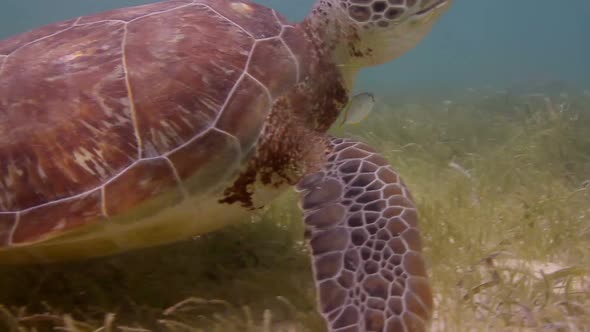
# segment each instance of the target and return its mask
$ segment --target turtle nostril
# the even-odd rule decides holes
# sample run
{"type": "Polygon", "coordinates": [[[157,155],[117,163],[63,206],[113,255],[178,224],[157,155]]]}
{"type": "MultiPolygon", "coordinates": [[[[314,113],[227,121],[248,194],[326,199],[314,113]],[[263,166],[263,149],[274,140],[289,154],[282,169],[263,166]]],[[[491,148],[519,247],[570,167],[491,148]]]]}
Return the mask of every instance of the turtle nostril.
{"type": "Polygon", "coordinates": [[[376,1],[378,2],[373,3],[372,7],[373,11],[379,13],[384,12],[387,7],[387,5],[385,1],[376,1]]]}

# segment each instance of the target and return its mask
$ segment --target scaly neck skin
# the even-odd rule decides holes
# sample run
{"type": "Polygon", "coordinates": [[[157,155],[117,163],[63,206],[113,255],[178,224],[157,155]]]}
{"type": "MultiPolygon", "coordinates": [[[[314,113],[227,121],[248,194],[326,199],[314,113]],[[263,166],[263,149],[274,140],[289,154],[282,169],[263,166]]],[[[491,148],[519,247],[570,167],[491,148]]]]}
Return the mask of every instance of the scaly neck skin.
{"type": "Polygon", "coordinates": [[[313,43],[322,56],[329,56],[334,64],[340,69],[343,78],[348,91],[352,91],[358,72],[363,66],[354,63],[349,55],[349,45],[346,45],[354,40],[355,34],[358,34],[356,27],[347,22],[339,10],[334,8],[335,5],[329,6],[327,1],[318,1],[311,12],[301,24],[302,29],[313,43]]]}

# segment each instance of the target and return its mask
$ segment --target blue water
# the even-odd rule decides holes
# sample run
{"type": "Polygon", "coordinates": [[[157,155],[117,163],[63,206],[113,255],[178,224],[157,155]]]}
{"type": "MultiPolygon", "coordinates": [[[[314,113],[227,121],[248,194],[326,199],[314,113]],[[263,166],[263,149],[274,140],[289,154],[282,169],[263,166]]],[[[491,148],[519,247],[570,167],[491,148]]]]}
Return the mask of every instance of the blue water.
{"type": "MultiPolygon", "coordinates": [[[[522,84],[532,84],[536,82],[563,81],[583,89],[590,89],[590,0],[456,0],[451,10],[420,45],[400,59],[382,66],[365,70],[361,76],[358,87],[383,93],[429,88],[436,89],[450,87],[464,88],[489,86],[504,88],[522,84]]],[[[47,23],[117,7],[153,2],[148,0],[2,0],[0,7],[0,39],[47,23]]],[[[263,4],[273,7],[294,20],[303,19],[315,0],[258,0],[263,4]]]]}

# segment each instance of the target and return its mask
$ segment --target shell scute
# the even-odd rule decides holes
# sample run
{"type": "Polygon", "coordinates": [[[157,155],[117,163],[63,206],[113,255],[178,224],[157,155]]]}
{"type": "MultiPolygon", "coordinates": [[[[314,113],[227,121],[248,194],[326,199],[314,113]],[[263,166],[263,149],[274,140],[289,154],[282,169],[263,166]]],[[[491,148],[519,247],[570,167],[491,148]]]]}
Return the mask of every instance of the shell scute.
{"type": "Polygon", "coordinates": [[[25,45],[50,36],[65,30],[73,26],[77,19],[72,19],[66,21],[60,22],[56,24],[48,25],[7,39],[0,41],[0,55],[8,55],[25,45]]]}
{"type": "Polygon", "coordinates": [[[300,80],[306,79],[313,70],[309,66],[315,63],[314,58],[314,54],[305,50],[309,50],[314,49],[313,45],[307,40],[301,32],[295,28],[286,26],[282,34],[282,38],[287,46],[294,51],[294,55],[297,61],[300,65],[299,70],[299,76],[300,80]]]}
{"type": "Polygon", "coordinates": [[[128,22],[132,20],[163,11],[172,10],[181,6],[193,3],[193,0],[170,0],[168,1],[163,1],[152,4],[149,4],[128,8],[117,9],[84,17],[79,20],[77,24],[87,24],[107,20],[119,20],[128,22]]]}
{"type": "Polygon", "coordinates": [[[227,19],[247,32],[253,37],[257,39],[268,38],[278,36],[281,32],[282,28],[277,16],[272,9],[263,6],[250,1],[230,0],[232,1],[202,0],[197,2],[208,6],[227,19]],[[270,18],[274,22],[269,22],[270,18]]]}
{"type": "Polygon", "coordinates": [[[224,109],[216,125],[217,128],[226,132],[238,138],[244,151],[248,151],[254,144],[258,138],[266,117],[271,109],[271,99],[266,89],[253,79],[246,75],[238,84],[234,93],[231,97],[227,105],[224,109]]]}
{"type": "Polygon", "coordinates": [[[137,141],[133,133],[133,124],[128,102],[120,46],[123,36],[122,25],[110,22],[90,27],[77,27],[21,48],[17,54],[6,61],[0,85],[0,154],[3,158],[0,168],[0,194],[0,209],[7,211],[21,210],[54,200],[71,196],[94,188],[115,174],[137,156],[137,141]],[[64,38],[69,42],[62,46],[64,38]],[[24,76],[23,68],[28,68],[24,76]]]}
{"type": "MultiPolygon", "coordinates": [[[[107,215],[112,216],[121,214],[144,202],[152,201],[150,209],[159,209],[173,204],[179,202],[182,198],[182,193],[170,163],[164,157],[159,159],[145,160],[139,161],[110,182],[105,186],[104,190],[105,208],[107,215]],[[163,194],[167,194],[165,199],[157,201],[153,201],[153,199],[163,194]],[[121,195],[120,192],[132,191],[134,195],[121,195]]],[[[147,213],[149,211],[141,211],[147,213]]]]}
{"type": "Polygon", "coordinates": [[[104,217],[102,210],[100,189],[86,195],[37,207],[20,214],[19,220],[12,237],[12,243],[17,245],[41,240],[64,232],[82,225],[87,225],[99,222],[104,221],[104,217]]]}
{"type": "Polygon", "coordinates": [[[170,208],[187,194],[221,191],[240,170],[240,165],[251,152],[270,109],[272,93],[278,94],[293,83],[294,58],[278,38],[282,30],[278,16],[271,10],[253,3],[233,1],[187,1],[165,2],[113,11],[58,23],[0,42],[0,232],[0,250],[33,246],[76,229],[72,235],[80,240],[86,231],[103,231],[111,226],[82,228],[81,225],[116,224],[131,215],[135,221],[165,206],[170,208]],[[272,74],[276,69],[265,68],[262,59],[269,54],[279,56],[287,71],[272,74]],[[256,54],[252,53],[255,43],[261,44],[256,54]],[[271,42],[256,39],[277,37],[271,42]]]}
{"type": "Polygon", "coordinates": [[[227,99],[232,88],[246,67],[249,51],[253,44],[252,38],[238,28],[213,14],[207,7],[192,6],[152,16],[129,24],[126,41],[127,68],[129,72],[129,81],[137,115],[138,130],[142,146],[142,157],[155,157],[171,151],[213,125],[214,120],[227,99]]]}
{"type": "Polygon", "coordinates": [[[248,69],[248,73],[254,77],[267,87],[271,94],[275,98],[281,95],[286,91],[297,83],[298,75],[298,65],[295,58],[281,39],[271,39],[257,42],[253,51],[248,69]]]}
{"type": "Polygon", "coordinates": [[[175,151],[168,155],[178,174],[183,183],[184,188],[191,194],[202,193],[212,189],[217,184],[223,184],[222,180],[228,176],[230,172],[236,171],[240,158],[241,152],[236,140],[230,136],[219,131],[213,129],[206,132],[175,151]]]}

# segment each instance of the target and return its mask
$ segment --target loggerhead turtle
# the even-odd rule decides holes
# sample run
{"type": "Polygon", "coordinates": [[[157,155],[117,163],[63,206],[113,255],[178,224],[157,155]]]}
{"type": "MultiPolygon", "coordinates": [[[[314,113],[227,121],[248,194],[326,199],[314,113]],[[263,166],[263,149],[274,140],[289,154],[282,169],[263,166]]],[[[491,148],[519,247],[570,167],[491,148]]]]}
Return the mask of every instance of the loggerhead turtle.
{"type": "Polygon", "coordinates": [[[289,186],[297,185],[304,214],[318,296],[318,305],[330,331],[425,331],[432,311],[432,299],[421,250],[416,211],[408,190],[386,160],[370,147],[358,141],[331,137],[325,134],[349,100],[349,94],[359,68],[391,61],[416,45],[430,30],[452,0],[319,0],[305,21],[295,25],[273,10],[245,0],[172,0],[85,16],[43,27],[0,42],[0,264],[48,262],[114,254],[126,250],[191,238],[244,218],[289,186]]]}

